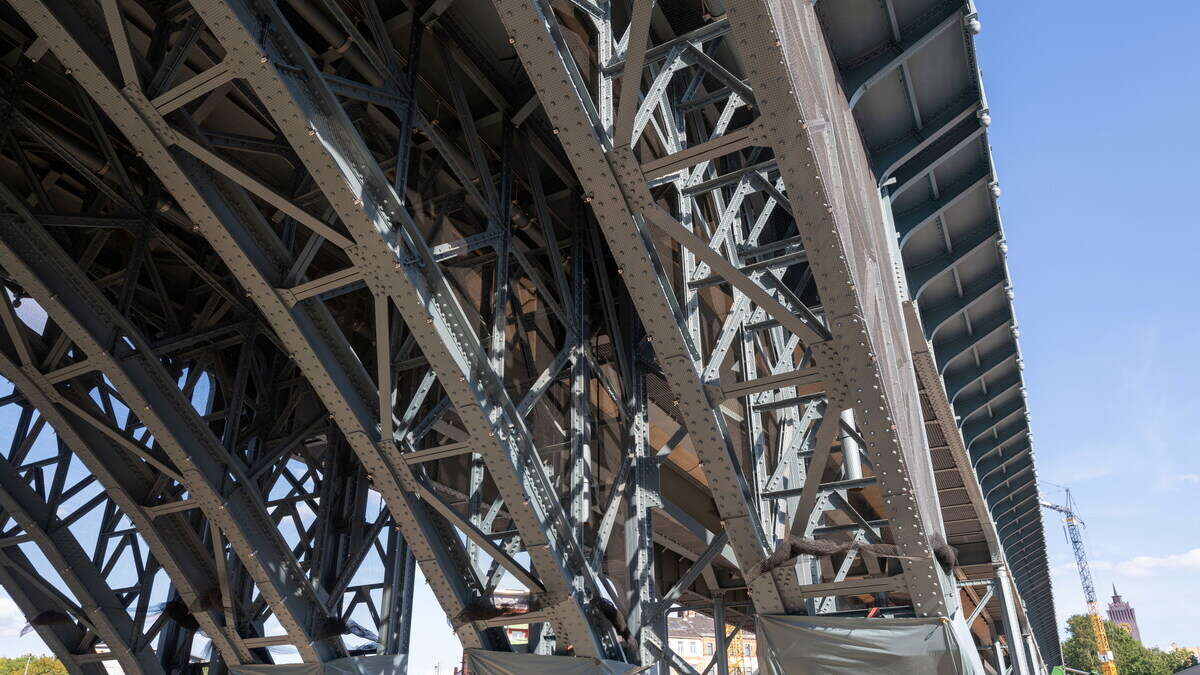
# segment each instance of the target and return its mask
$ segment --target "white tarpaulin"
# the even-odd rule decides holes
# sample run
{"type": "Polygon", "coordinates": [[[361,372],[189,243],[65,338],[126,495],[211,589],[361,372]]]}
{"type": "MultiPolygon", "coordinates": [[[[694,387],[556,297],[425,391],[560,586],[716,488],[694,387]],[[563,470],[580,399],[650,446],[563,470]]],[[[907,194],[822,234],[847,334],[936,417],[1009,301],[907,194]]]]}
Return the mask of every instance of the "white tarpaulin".
{"type": "Polygon", "coordinates": [[[626,663],[583,657],[551,656],[470,649],[464,651],[468,675],[619,675],[639,672],[645,668],[626,663]]]}
{"type": "Polygon", "coordinates": [[[337,659],[321,664],[314,663],[239,665],[230,666],[229,670],[235,675],[391,675],[405,672],[407,655],[372,655],[337,659]]]}
{"type": "Polygon", "coordinates": [[[961,618],[954,621],[936,618],[857,618],[760,615],[757,620],[759,673],[785,675],[856,675],[863,674],[982,675],[984,671],[973,641],[961,618]]]}

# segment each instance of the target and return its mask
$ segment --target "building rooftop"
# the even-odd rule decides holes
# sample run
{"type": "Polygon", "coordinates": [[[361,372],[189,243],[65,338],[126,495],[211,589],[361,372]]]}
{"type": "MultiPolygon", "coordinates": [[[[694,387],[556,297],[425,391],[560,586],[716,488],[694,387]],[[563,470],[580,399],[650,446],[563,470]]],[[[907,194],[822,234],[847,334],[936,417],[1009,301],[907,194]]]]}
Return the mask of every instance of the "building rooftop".
{"type": "MultiPolygon", "coordinates": [[[[668,616],[668,636],[678,638],[711,638],[715,637],[713,621],[711,617],[695,612],[688,611],[668,616]]],[[[747,631],[739,632],[743,638],[754,639],[754,633],[747,631]]]]}

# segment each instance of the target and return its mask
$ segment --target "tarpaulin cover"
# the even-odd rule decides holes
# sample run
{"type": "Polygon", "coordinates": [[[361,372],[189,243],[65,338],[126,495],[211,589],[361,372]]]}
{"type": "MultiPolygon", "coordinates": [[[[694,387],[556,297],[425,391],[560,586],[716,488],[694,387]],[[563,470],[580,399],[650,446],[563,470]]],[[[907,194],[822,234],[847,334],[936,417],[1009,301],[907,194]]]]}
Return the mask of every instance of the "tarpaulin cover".
{"type": "Polygon", "coordinates": [[[608,675],[630,674],[642,671],[643,667],[621,662],[582,657],[552,656],[468,649],[465,653],[468,674],[473,675],[608,675]]]}
{"type": "Polygon", "coordinates": [[[235,675],[389,675],[405,672],[407,655],[371,655],[337,659],[321,664],[316,663],[232,665],[228,669],[235,675]]]}
{"type": "Polygon", "coordinates": [[[951,621],[935,618],[910,618],[898,619],[759,615],[757,622],[758,636],[758,657],[761,673],[778,673],[782,675],[831,675],[871,673],[941,675],[982,675],[984,671],[973,641],[962,620],[951,621]]]}

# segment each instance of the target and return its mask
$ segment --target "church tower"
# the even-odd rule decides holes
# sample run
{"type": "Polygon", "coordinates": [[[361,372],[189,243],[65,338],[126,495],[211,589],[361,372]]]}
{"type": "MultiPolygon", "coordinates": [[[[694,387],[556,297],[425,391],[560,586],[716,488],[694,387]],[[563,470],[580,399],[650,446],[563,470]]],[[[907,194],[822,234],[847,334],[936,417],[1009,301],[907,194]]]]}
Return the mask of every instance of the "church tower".
{"type": "Polygon", "coordinates": [[[1128,603],[1124,601],[1117,591],[1114,583],[1112,601],[1108,605],[1107,612],[1108,620],[1122,627],[1136,640],[1141,644],[1140,634],[1136,619],[1136,613],[1133,607],[1128,603]]]}

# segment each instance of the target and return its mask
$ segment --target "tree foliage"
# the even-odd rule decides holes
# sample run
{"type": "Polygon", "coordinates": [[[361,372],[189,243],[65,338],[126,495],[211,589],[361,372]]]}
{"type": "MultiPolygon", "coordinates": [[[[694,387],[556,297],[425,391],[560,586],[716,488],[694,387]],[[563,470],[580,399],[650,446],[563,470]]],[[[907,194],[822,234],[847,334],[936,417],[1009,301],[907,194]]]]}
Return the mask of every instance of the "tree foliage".
{"type": "Polygon", "coordinates": [[[1170,654],[1177,664],[1175,672],[1194,666],[1200,666],[1200,659],[1194,654],[1183,648],[1178,648],[1171,651],[1170,654]]]}
{"type": "Polygon", "coordinates": [[[0,657],[0,675],[40,675],[67,675],[68,671],[60,661],[50,656],[42,656],[31,654],[8,658],[0,657]]]}
{"type": "MultiPolygon", "coordinates": [[[[1156,648],[1146,648],[1138,642],[1123,628],[1111,622],[1105,621],[1104,626],[1120,675],[1170,675],[1194,664],[1194,657],[1184,650],[1178,649],[1168,653],[1156,648]]],[[[1069,639],[1063,643],[1064,664],[1075,669],[1099,672],[1099,663],[1096,654],[1096,643],[1089,617],[1085,615],[1073,615],[1068,620],[1069,639]]]]}

